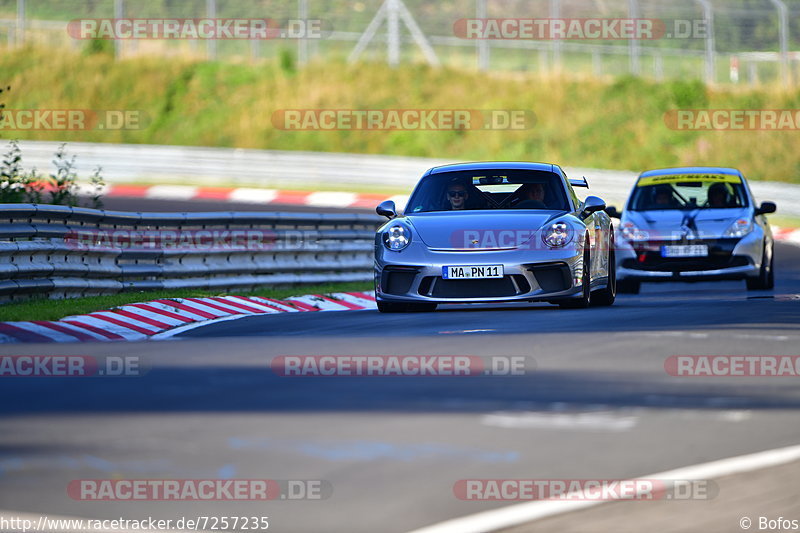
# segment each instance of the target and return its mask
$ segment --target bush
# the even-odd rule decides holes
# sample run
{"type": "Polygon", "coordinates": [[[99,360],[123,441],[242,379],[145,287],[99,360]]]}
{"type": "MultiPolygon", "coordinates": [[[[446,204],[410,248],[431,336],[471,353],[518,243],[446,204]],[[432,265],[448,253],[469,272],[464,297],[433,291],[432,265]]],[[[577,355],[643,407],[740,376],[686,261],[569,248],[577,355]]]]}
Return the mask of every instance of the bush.
{"type": "Polygon", "coordinates": [[[115,53],[115,45],[113,41],[108,39],[91,39],[83,46],[83,54],[87,56],[98,55],[105,55],[114,57],[115,53]]]}
{"type": "MultiPolygon", "coordinates": [[[[50,193],[46,203],[61,205],[77,206],[79,202],[77,174],[74,169],[75,157],[67,156],[65,144],[60,145],[54,156],[55,172],[47,176],[42,176],[35,167],[26,173],[22,167],[22,153],[17,141],[11,141],[8,149],[0,163],[0,203],[42,203],[46,193],[50,193]]],[[[104,184],[101,167],[96,167],[89,181],[91,191],[87,207],[102,208],[102,191],[104,184]]]]}

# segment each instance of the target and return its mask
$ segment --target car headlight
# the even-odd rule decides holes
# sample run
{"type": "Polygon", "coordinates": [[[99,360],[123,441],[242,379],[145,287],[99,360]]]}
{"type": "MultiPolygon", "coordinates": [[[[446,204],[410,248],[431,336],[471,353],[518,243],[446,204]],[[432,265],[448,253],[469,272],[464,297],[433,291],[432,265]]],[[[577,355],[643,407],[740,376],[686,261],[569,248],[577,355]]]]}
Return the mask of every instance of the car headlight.
{"type": "Polygon", "coordinates": [[[625,222],[620,227],[622,236],[625,240],[632,241],[646,241],[649,237],[647,232],[640,230],[636,225],[631,222],[625,222]]]}
{"type": "Polygon", "coordinates": [[[389,227],[383,234],[383,241],[386,248],[393,251],[400,251],[406,248],[411,243],[411,232],[409,228],[400,224],[389,227]]]}
{"type": "Polygon", "coordinates": [[[750,219],[741,218],[734,221],[723,234],[723,237],[739,238],[743,237],[753,231],[753,221],[750,219]]]}
{"type": "Polygon", "coordinates": [[[566,246],[572,240],[573,232],[570,226],[564,222],[556,222],[543,232],[543,240],[546,245],[552,248],[558,248],[566,246]]]}

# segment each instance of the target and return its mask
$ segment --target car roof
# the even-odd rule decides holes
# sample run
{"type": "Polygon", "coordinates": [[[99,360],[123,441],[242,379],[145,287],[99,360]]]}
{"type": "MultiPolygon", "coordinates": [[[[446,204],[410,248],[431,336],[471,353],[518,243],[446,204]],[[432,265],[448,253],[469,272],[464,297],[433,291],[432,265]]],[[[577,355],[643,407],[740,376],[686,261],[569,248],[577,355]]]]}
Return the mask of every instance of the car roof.
{"type": "Polygon", "coordinates": [[[694,174],[702,174],[735,175],[743,178],[742,172],[737,169],[725,167],[674,167],[672,168],[655,169],[646,171],[640,174],[639,178],[667,175],[694,174]]]}
{"type": "Polygon", "coordinates": [[[547,163],[523,162],[508,162],[500,161],[498,162],[480,162],[462,163],[446,165],[435,167],[429,170],[427,174],[438,174],[450,172],[482,170],[528,170],[552,172],[557,172],[555,165],[547,163]]]}

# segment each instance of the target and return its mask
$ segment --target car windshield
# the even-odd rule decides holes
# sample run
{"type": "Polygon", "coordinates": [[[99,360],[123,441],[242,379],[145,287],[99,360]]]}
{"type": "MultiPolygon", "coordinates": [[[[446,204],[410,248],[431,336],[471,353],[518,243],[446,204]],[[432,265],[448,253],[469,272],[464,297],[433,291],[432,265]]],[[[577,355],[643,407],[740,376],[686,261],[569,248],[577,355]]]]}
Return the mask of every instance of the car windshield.
{"type": "Polygon", "coordinates": [[[747,206],[747,198],[741,177],[733,175],[665,175],[639,178],[628,208],[634,211],[712,209],[738,208],[747,206]]]}
{"type": "Polygon", "coordinates": [[[569,205],[561,176],[553,172],[528,170],[497,170],[456,171],[433,174],[424,178],[409,200],[407,213],[450,211],[466,211],[508,209],[550,210],[569,211],[569,205]]]}

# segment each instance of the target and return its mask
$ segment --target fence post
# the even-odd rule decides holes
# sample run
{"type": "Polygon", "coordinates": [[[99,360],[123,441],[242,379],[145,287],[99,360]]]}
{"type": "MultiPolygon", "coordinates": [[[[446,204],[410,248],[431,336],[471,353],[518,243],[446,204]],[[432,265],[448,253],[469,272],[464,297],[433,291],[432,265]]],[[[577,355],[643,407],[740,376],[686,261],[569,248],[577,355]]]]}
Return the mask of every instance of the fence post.
{"type": "MultiPolygon", "coordinates": [[[[121,19],[125,17],[124,0],[114,0],[114,19],[121,19]]],[[[114,38],[114,51],[115,59],[120,59],[123,54],[123,41],[118,38],[114,38]]]]}
{"type": "Polygon", "coordinates": [[[308,26],[308,0],[298,0],[298,24],[302,24],[304,34],[298,39],[298,65],[305,65],[308,60],[308,43],[307,38],[308,26]]]}
{"type": "MultiPolygon", "coordinates": [[[[207,59],[211,60],[215,60],[217,57],[217,44],[215,38],[207,39],[207,59]]],[[[206,0],[206,18],[211,19],[215,19],[217,15],[217,11],[216,0],[206,0]]]]}
{"type": "MultiPolygon", "coordinates": [[[[641,72],[640,59],[640,45],[638,39],[635,37],[629,40],[630,71],[634,76],[639,76],[641,72]]],[[[629,7],[629,18],[634,19],[638,19],[640,16],[638,0],[628,0],[629,7]]]]}
{"type": "Polygon", "coordinates": [[[16,33],[16,43],[20,46],[24,46],[25,42],[25,35],[26,13],[25,0],[17,0],[17,10],[16,33]]]}
{"type": "Polygon", "coordinates": [[[788,48],[788,9],[783,0],[769,0],[777,8],[779,19],[779,29],[781,72],[782,81],[784,85],[790,85],[790,77],[789,61],[788,48]]]}
{"type": "Polygon", "coordinates": [[[387,41],[388,51],[387,49],[388,59],[389,66],[395,67],[399,64],[400,56],[400,47],[399,8],[397,0],[387,0],[387,28],[388,32],[387,41]]]}
{"type": "Polygon", "coordinates": [[[602,58],[600,53],[597,47],[592,46],[592,65],[593,75],[596,77],[601,77],[603,72],[602,62],[602,58]]]}
{"type": "Polygon", "coordinates": [[[714,25],[713,8],[709,0],[696,0],[701,6],[703,10],[703,16],[707,26],[706,44],[705,49],[706,54],[705,61],[705,78],[707,83],[713,83],[715,79],[715,54],[714,31],[714,25]]]}
{"type": "Polygon", "coordinates": [[[654,68],[654,74],[657,81],[663,81],[664,77],[664,70],[663,57],[661,53],[657,53],[653,58],[654,64],[653,62],[654,68]]]}
{"type": "MultiPolygon", "coordinates": [[[[488,40],[479,38],[476,42],[478,61],[478,69],[481,71],[487,71],[489,68],[489,44],[488,40]]],[[[476,18],[479,19],[487,19],[487,0],[476,0],[476,18]]]]}
{"type": "MultiPolygon", "coordinates": [[[[557,72],[561,69],[562,44],[561,39],[553,39],[552,42],[553,62],[557,72]]],[[[549,5],[550,19],[556,19],[560,18],[560,0],[550,0],[549,5]]]]}

